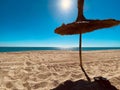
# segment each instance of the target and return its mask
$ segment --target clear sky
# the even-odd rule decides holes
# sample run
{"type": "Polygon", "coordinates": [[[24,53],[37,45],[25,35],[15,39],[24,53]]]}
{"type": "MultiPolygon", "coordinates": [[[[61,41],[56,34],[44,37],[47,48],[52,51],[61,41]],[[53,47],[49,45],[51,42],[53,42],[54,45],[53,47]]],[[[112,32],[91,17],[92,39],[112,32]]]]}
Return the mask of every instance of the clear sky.
{"type": "MultiPolygon", "coordinates": [[[[62,23],[66,23],[64,24],[70,23],[76,20],[77,14],[77,0],[27,0],[0,0],[0,46],[31,46],[44,47],[58,46],[65,47],[74,46],[78,46],[79,40],[79,35],[65,36],[61,36],[54,33],[55,28],[59,27],[62,23]]],[[[111,18],[115,19],[120,20],[120,0],[85,0],[84,13],[85,17],[89,19],[107,19],[111,18]]],[[[83,47],[120,47],[120,26],[116,26],[116,27],[105,29],[97,30],[93,32],[84,34],[83,37],[83,47]]]]}

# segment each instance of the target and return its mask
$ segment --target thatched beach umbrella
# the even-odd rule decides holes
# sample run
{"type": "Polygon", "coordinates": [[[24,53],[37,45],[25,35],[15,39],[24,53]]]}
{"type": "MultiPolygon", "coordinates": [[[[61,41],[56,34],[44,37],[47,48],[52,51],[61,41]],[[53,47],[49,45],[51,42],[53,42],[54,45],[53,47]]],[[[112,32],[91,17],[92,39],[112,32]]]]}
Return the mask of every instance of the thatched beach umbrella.
{"type": "Polygon", "coordinates": [[[55,33],[62,35],[67,35],[80,34],[79,49],[80,65],[80,66],[86,77],[88,81],[91,81],[84,69],[82,63],[82,55],[81,51],[82,41],[82,34],[85,33],[100,29],[105,28],[113,27],[114,26],[120,24],[120,21],[112,19],[102,20],[89,20],[85,18],[83,14],[83,10],[84,0],[78,0],[78,16],[75,22],[68,24],[64,24],[61,26],[57,28],[56,27],[55,33]]]}

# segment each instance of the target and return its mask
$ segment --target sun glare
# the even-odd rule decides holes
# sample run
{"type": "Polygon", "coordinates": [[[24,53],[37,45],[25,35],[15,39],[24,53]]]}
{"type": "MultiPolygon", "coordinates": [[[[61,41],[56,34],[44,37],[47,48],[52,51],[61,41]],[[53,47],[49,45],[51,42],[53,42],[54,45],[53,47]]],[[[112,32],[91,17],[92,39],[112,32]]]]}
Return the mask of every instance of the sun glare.
{"type": "Polygon", "coordinates": [[[72,5],[72,1],[70,0],[61,0],[60,3],[60,8],[65,11],[69,11],[70,10],[72,5]]]}

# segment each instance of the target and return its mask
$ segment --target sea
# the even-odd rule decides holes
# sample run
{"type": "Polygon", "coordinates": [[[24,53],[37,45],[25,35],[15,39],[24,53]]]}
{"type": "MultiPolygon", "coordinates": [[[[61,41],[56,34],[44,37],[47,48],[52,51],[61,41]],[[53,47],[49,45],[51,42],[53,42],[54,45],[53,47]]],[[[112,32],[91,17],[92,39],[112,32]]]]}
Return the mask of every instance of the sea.
{"type": "MultiPolygon", "coordinates": [[[[78,51],[79,49],[79,47],[65,47],[67,48],[63,47],[0,47],[0,52],[16,52],[29,51],[37,51],[50,50],[63,50],[74,51],[78,51]]],[[[102,50],[120,50],[120,47],[82,47],[82,50],[85,51],[89,51],[102,50]]]]}

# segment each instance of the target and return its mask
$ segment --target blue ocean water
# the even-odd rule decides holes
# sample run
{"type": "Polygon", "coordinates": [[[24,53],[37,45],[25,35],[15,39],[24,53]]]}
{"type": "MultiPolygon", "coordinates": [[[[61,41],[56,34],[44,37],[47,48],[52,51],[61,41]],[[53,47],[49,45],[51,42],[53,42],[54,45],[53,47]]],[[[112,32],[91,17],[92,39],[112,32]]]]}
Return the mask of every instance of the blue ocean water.
{"type": "MultiPolygon", "coordinates": [[[[13,52],[26,51],[34,51],[47,50],[68,50],[77,51],[80,49],[77,47],[71,47],[67,48],[55,47],[0,47],[0,52],[13,52]]],[[[82,47],[82,50],[85,51],[99,50],[120,50],[120,47],[82,47]]]]}

